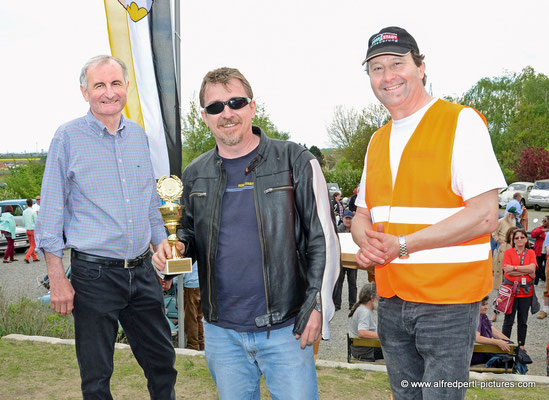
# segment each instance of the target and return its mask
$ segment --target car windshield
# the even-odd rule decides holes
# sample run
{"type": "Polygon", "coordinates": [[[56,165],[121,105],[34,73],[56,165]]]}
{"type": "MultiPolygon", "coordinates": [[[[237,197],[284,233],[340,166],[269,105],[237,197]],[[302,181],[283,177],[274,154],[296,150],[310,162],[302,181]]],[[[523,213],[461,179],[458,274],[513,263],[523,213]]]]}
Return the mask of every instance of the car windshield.
{"type": "Polygon", "coordinates": [[[534,189],[549,190],[549,181],[543,181],[545,182],[539,181],[534,183],[534,189]]]}
{"type": "Polygon", "coordinates": [[[526,185],[520,184],[513,184],[508,187],[508,190],[511,191],[515,190],[516,191],[524,191],[526,189],[526,185]]]}

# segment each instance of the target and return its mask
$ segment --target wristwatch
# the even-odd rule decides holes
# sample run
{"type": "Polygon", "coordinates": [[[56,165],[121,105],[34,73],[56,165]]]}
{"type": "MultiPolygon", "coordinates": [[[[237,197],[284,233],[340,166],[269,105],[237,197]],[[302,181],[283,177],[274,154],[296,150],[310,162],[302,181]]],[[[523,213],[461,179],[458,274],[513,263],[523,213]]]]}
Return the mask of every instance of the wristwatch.
{"type": "Polygon", "coordinates": [[[400,235],[398,236],[399,246],[399,258],[408,258],[409,256],[406,242],[406,238],[405,235],[400,235]]]}

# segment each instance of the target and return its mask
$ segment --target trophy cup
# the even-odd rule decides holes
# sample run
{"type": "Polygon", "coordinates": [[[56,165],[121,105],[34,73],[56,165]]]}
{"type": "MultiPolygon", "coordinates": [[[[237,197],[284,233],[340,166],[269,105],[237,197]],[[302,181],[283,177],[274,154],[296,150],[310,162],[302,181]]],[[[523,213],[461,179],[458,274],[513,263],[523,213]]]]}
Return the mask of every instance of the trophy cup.
{"type": "Polygon", "coordinates": [[[164,176],[159,179],[157,183],[157,191],[159,195],[166,203],[159,208],[165,226],[169,233],[168,240],[171,248],[172,258],[167,260],[164,271],[158,271],[163,279],[184,273],[188,273],[192,271],[192,259],[182,257],[176,247],[177,238],[176,233],[181,218],[181,214],[184,208],[180,204],[175,203],[181,196],[183,192],[183,185],[180,179],[175,174],[170,177],[164,176]]]}

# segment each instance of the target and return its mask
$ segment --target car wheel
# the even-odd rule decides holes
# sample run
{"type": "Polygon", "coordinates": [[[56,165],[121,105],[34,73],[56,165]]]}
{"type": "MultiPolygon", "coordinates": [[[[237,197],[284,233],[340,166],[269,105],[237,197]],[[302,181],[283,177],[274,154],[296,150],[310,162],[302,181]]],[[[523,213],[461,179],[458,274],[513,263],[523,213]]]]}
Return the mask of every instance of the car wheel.
{"type": "Polygon", "coordinates": [[[534,203],[534,207],[535,211],[540,211],[541,209],[541,207],[539,205],[535,204],[534,203]]]}

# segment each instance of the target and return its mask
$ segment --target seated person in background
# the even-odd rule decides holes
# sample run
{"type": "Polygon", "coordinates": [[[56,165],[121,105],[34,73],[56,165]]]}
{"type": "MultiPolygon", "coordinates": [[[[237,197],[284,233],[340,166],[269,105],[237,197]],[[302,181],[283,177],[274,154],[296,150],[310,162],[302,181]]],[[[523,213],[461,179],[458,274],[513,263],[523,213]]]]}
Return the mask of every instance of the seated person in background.
{"type": "MultiPolygon", "coordinates": [[[[367,283],[360,291],[358,300],[351,309],[349,313],[349,337],[354,338],[361,338],[378,339],[376,319],[374,312],[374,301],[377,296],[375,283],[367,283]]],[[[351,346],[351,354],[356,358],[362,361],[374,361],[379,359],[383,359],[382,348],[355,346],[351,346]]]]}
{"type": "MultiPolygon", "coordinates": [[[[488,307],[488,303],[489,297],[487,296],[481,300],[480,315],[479,324],[477,329],[475,342],[481,344],[492,344],[498,346],[504,351],[510,351],[509,342],[510,342],[509,338],[491,324],[490,320],[486,314],[488,307]]],[[[471,364],[484,364],[494,355],[490,353],[473,353],[471,364]]]]}

